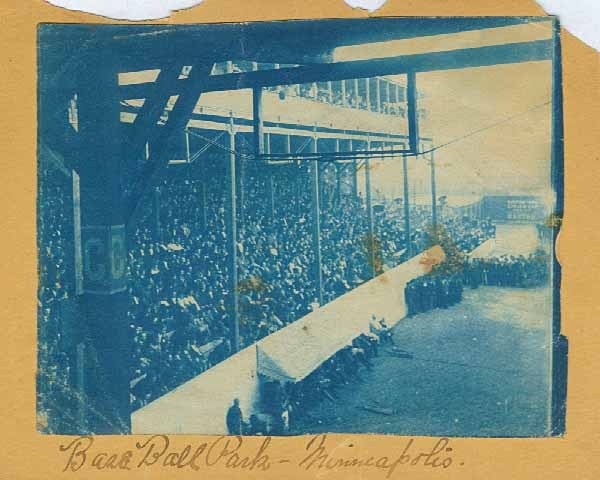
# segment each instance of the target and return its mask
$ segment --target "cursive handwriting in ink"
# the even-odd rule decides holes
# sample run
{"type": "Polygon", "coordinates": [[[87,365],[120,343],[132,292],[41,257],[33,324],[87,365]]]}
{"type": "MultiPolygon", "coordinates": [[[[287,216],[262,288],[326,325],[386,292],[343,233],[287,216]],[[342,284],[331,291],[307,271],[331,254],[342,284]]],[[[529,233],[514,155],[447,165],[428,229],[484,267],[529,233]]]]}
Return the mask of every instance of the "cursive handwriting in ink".
{"type": "Polygon", "coordinates": [[[95,439],[91,436],[80,436],[65,444],[59,446],[59,451],[65,453],[66,459],[63,471],[75,472],[85,468],[98,470],[113,469],[127,470],[169,468],[197,470],[217,467],[222,468],[252,471],[267,471],[275,464],[293,463],[299,468],[305,470],[364,469],[377,470],[385,474],[385,478],[390,478],[399,467],[449,468],[453,464],[452,449],[448,438],[437,439],[431,448],[418,448],[414,439],[409,439],[399,446],[396,456],[378,455],[364,456],[354,455],[351,449],[354,445],[338,445],[333,449],[329,448],[327,434],[320,434],[310,438],[297,460],[279,457],[275,458],[270,451],[272,438],[266,436],[257,448],[240,436],[231,437],[221,436],[212,441],[181,445],[176,447],[167,435],[154,435],[135,443],[135,448],[122,451],[106,451],[95,448],[95,439]]]}
{"type": "Polygon", "coordinates": [[[368,468],[386,471],[386,478],[390,478],[399,465],[422,466],[434,468],[449,468],[454,460],[449,455],[452,450],[449,446],[449,439],[445,438],[439,439],[431,449],[427,451],[413,452],[414,439],[409,439],[401,453],[397,458],[393,459],[387,456],[371,456],[367,457],[345,456],[333,456],[329,451],[326,444],[327,434],[314,436],[306,445],[307,454],[299,461],[298,466],[306,470],[330,470],[344,468],[364,469],[368,468]]]}
{"type": "MultiPolygon", "coordinates": [[[[273,461],[268,450],[271,443],[271,437],[265,437],[257,450],[247,452],[243,451],[244,441],[241,436],[233,437],[222,436],[210,443],[204,442],[195,445],[187,444],[181,449],[173,448],[168,435],[154,435],[141,442],[135,442],[136,449],[111,453],[103,451],[93,452],[91,449],[94,444],[94,437],[88,436],[79,437],[67,444],[59,446],[59,451],[67,453],[67,460],[63,471],[79,471],[83,466],[98,469],[118,469],[131,470],[131,464],[138,469],[151,467],[176,468],[181,469],[186,468],[197,471],[202,467],[211,467],[220,466],[230,469],[237,469],[265,471],[270,469],[273,461]]],[[[285,463],[288,459],[277,459],[277,463],[285,463]]]]}

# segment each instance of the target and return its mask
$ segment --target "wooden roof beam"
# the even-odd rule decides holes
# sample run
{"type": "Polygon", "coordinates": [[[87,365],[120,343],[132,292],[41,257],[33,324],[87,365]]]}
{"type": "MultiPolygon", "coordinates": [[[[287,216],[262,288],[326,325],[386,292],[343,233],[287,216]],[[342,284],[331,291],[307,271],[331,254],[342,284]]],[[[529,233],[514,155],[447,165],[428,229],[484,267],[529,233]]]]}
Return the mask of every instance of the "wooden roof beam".
{"type": "MultiPolygon", "coordinates": [[[[203,92],[236,90],[240,89],[319,82],[402,74],[410,72],[427,72],[480,67],[536,61],[548,60],[552,59],[553,45],[552,39],[533,41],[419,54],[364,60],[307,65],[298,67],[255,71],[232,74],[212,75],[203,81],[202,88],[203,92]]],[[[152,95],[156,87],[153,83],[120,86],[122,99],[145,98],[152,95]]],[[[172,95],[177,94],[183,85],[187,85],[193,79],[181,79],[174,83],[172,95]]]]}

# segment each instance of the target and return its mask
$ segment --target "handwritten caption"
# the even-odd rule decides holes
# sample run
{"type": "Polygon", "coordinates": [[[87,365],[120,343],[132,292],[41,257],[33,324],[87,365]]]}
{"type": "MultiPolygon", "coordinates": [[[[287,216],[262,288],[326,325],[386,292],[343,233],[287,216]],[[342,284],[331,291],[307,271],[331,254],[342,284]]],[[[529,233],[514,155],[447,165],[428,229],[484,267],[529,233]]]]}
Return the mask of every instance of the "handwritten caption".
{"type": "Polygon", "coordinates": [[[219,437],[211,441],[175,447],[167,435],[155,435],[135,443],[135,448],[122,451],[104,451],[97,447],[95,438],[91,436],[81,436],[59,446],[59,450],[65,457],[63,472],[76,472],[82,470],[112,470],[165,469],[188,469],[196,471],[203,469],[218,468],[252,471],[269,471],[277,465],[286,464],[308,471],[318,471],[344,469],[351,470],[377,470],[385,474],[385,478],[391,478],[394,473],[404,468],[424,467],[431,469],[446,469],[458,464],[454,457],[454,452],[448,438],[433,439],[417,443],[413,438],[399,441],[396,454],[389,456],[362,456],[353,454],[354,444],[346,442],[334,443],[325,433],[309,438],[303,449],[297,452],[297,457],[280,457],[272,446],[272,437],[265,437],[257,449],[255,441],[249,442],[242,437],[219,437]]]}

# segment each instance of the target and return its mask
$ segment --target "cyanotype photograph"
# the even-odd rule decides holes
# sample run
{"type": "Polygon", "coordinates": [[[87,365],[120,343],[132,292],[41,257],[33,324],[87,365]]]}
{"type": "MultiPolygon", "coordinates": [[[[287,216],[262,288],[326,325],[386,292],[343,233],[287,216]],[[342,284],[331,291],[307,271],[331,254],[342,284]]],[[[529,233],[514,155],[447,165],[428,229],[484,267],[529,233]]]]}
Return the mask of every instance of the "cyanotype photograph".
{"type": "Polygon", "coordinates": [[[567,341],[560,331],[560,268],[553,250],[563,216],[563,131],[560,38],[555,17],[385,17],[364,19],[173,25],[39,24],[38,31],[38,185],[37,197],[38,313],[37,430],[47,434],[183,434],[279,436],[327,433],[351,433],[458,437],[549,437],[565,433],[567,341]]]}

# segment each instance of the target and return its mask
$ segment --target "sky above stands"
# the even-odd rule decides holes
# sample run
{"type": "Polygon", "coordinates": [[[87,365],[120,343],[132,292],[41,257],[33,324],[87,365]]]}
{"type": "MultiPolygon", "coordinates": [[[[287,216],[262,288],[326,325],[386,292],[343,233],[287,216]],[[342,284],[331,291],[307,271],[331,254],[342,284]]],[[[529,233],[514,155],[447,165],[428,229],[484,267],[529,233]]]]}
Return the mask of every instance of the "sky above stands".
{"type": "MultiPolygon", "coordinates": [[[[436,174],[438,194],[463,195],[489,193],[542,193],[550,188],[551,131],[551,101],[552,70],[550,60],[506,65],[422,73],[417,75],[417,88],[426,95],[418,106],[426,108],[427,118],[421,121],[420,135],[432,137],[435,146],[455,142],[435,152],[436,174]],[[473,132],[498,123],[498,125],[474,134],[473,132]]],[[[399,158],[383,162],[373,162],[373,185],[382,192],[397,195],[402,193],[402,162],[399,158]]],[[[409,174],[411,185],[419,194],[430,193],[430,169],[428,163],[422,159],[409,158],[409,174]]],[[[513,43],[527,37],[526,29],[534,29],[537,38],[541,29],[539,23],[504,29],[505,36],[495,33],[494,43],[513,43]]],[[[446,49],[446,40],[436,48],[435,42],[428,38],[427,49],[431,51],[446,49]]],[[[489,39],[470,37],[467,48],[477,46],[477,42],[488,43],[489,39]]],[[[549,38],[549,29],[545,31],[541,38],[549,38]]]]}

